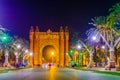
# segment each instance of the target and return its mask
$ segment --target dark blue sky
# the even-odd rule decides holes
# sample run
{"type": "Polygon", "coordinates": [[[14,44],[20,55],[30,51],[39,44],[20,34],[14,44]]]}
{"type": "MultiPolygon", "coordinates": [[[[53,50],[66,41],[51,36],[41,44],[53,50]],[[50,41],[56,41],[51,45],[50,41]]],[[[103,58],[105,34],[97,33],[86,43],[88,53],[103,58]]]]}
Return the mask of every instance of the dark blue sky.
{"type": "Polygon", "coordinates": [[[6,28],[7,28],[14,34],[27,39],[29,38],[29,30],[31,25],[36,26],[37,24],[40,28],[40,31],[45,31],[49,28],[50,28],[54,31],[56,30],[58,31],[60,26],[62,25],[65,26],[69,26],[70,31],[73,32],[80,32],[83,38],[84,36],[85,38],[85,31],[93,26],[88,25],[88,23],[92,20],[90,19],[96,16],[108,15],[108,9],[114,4],[117,2],[120,2],[120,0],[0,0],[0,24],[6,28]]]}

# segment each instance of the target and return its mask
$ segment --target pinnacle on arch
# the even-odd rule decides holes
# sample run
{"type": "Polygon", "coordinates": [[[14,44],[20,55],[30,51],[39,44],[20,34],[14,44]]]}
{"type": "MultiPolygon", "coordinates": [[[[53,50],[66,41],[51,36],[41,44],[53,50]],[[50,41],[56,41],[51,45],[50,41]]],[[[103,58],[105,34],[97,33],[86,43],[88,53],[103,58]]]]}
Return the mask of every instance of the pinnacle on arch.
{"type": "Polygon", "coordinates": [[[34,31],[39,32],[39,28],[40,27],[36,26],[36,30],[34,31]]]}
{"type": "Polygon", "coordinates": [[[48,28],[47,33],[50,33],[53,32],[49,29],[48,28]]]}
{"type": "Polygon", "coordinates": [[[64,31],[62,26],[60,26],[60,32],[63,32],[64,31]]]}
{"type": "Polygon", "coordinates": [[[31,26],[30,31],[30,32],[34,32],[34,30],[33,26],[31,26]]]}
{"type": "Polygon", "coordinates": [[[70,31],[68,30],[68,26],[65,27],[65,32],[66,32],[70,31]]]}

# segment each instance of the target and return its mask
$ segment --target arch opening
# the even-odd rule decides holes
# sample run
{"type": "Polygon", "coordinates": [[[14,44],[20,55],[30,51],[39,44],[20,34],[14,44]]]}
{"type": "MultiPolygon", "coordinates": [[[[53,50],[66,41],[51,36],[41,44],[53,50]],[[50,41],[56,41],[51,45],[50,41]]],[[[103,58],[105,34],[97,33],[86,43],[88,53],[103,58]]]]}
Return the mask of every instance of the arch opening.
{"type": "Polygon", "coordinates": [[[57,53],[55,47],[51,45],[48,45],[44,47],[42,51],[42,62],[45,63],[56,63],[57,57],[57,53]]]}

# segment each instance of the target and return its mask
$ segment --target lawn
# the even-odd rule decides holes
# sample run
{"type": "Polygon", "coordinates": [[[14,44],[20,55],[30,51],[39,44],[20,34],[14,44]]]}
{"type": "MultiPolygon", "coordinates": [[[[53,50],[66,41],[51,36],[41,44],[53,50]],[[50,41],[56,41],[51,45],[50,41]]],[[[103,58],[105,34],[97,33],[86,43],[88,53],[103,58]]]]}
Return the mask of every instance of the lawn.
{"type": "Polygon", "coordinates": [[[9,71],[20,70],[16,68],[11,68],[13,69],[0,69],[0,73],[4,73],[9,71]]]}
{"type": "Polygon", "coordinates": [[[26,69],[30,67],[17,68],[6,68],[0,67],[0,73],[5,73],[9,71],[13,71],[17,70],[26,69]]]}
{"type": "Polygon", "coordinates": [[[107,74],[120,76],[120,72],[107,71],[99,71],[95,70],[97,71],[92,71],[96,73],[107,74]]]}

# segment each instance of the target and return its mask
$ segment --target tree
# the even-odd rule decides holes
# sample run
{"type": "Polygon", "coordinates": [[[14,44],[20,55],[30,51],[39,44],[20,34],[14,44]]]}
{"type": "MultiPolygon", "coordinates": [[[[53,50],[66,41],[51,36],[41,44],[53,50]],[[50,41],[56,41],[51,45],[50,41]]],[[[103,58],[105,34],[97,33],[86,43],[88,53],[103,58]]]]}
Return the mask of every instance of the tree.
{"type": "MultiPolygon", "coordinates": [[[[90,60],[89,63],[87,67],[92,67],[93,65],[92,66],[93,60],[93,54],[94,50],[92,46],[89,44],[86,43],[88,42],[84,42],[81,40],[79,40],[79,44],[88,51],[90,59],[89,57],[90,60]]],[[[84,49],[83,48],[83,50],[84,50],[84,49]]],[[[82,55],[83,55],[83,54],[82,53],[82,55]]]]}
{"type": "MultiPolygon", "coordinates": [[[[95,34],[96,36],[100,31],[101,35],[99,35],[99,38],[101,37],[102,39],[99,39],[98,38],[98,35],[97,38],[98,40],[101,40],[99,42],[101,43],[99,44],[104,44],[105,41],[105,43],[109,42],[107,43],[111,43],[112,45],[114,39],[115,41],[116,38],[116,34],[115,34],[117,30],[115,24],[114,26],[115,20],[114,23],[110,21],[112,21],[112,17],[111,19],[110,16],[104,17],[105,16],[100,16],[98,17],[94,17],[96,18],[92,19],[92,23],[89,24],[93,24],[91,25],[95,26],[97,27],[89,30],[88,31],[89,35],[91,38],[90,34],[91,35],[95,34]],[[104,39],[103,41],[103,38],[105,38],[104,39]]],[[[105,53],[105,60],[106,62],[107,54],[107,48],[106,50],[105,53]]],[[[106,48],[109,46],[107,45],[106,43],[106,48]]]]}
{"type": "Polygon", "coordinates": [[[107,19],[109,23],[109,26],[112,27],[116,27],[116,26],[120,20],[120,3],[118,3],[114,5],[109,9],[110,14],[108,15],[107,19]]]}
{"type": "Polygon", "coordinates": [[[4,62],[3,65],[5,67],[6,66],[6,67],[13,67],[10,64],[8,60],[9,57],[9,50],[11,49],[11,45],[12,45],[12,37],[9,36],[7,36],[7,38],[4,38],[4,41],[2,42],[2,48],[4,50],[5,61],[4,62]],[[9,39],[8,39],[9,38],[9,39]]]}
{"type": "MultiPolygon", "coordinates": [[[[96,35],[96,37],[100,36],[108,47],[109,49],[109,52],[110,52],[110,60],[109,60],[111,62],[111,61],[114,61],[114,58],[113,57],[114,57],[114,49],[117,45],[120,40],[120,36],[115,34],[115,31],[112,29],[113,31],[111,31],[111,33],[109,34],[110,35],[110,40],[108,42],[107,39],[102,35],[101,31],[99,29],[96,29],[96,34],[93,34],[93,35],[96,35]],[[96,34],[97,34],[97,35],[96,34]]],[[[96,39],[99,39],[99,38],[96,38],[96,39]]],[[[94,33],[95,33],[95,32],[94,33]]]]}
{"type": "MultiPolygon", "coordinates": [[[[112,27],[116,27],[117,30],[120,29],[120,3],[118,3],[114,5],[109,9],[110,14],[108,15],[107,19],[109,22],[109,23],[112,27]]],[[[116,45],[115,50],[116,62],[117,63],[118,50],[117,52],[118,49],[116,47],[117,47],[116,45]]],[[[119,34],[119,32],[118,34],[116,30],[116,34],[120,35],[119,34]]]]}
{"type": "Polygon", "coordinates": [[[9,51],[8,50],[10,47],[11,41],[11,37],[7,34],[6,33],[8,30],[4,28],[0,25],[0,42],[1,48],[4,52],[4,55],[5,59],[3,65],[4,66],[11,67],[11,65],[10,65],[8,60],[9,56],[9,51]]]}
{"type": "MultiPolygon", "coordinates": [[[[97,50],[96,49],[97,46],[99,48],[99,53],[101,55],[101,47],[102,45],[101,44],[103,44],[103,42],[102,39],[100,38],[100,36],[97,36],[97,39],[96,40],[92,40],[93,37],[96,37],[97,34],[99,33],[97,32],[98,28],[102,32],[102,34],[104,34],[104,36],[109,36],[107,35],[108,32],[107,32],[107,29],[108,27],[106,27],[106,22],[107,22],[106,17],[103,16],[95,17],[91,19],[92,22],[88,24],[91,24],[97,28],[90,28],[86,33],[88,35],[88,38],[91,41],[92,40],[93,42],[92,42],[94,46],[94,60],[97,63],[97,60],[96,59],[97,59],[97,50]]],[[[105,61],[106,61],[106,57],[105,57],[105,61]]],[[[101,57],[101,56],[98,56],[101,57]]],[[[106,55],[105,55],[106,56],[106,55]]]]}
{"type": "Polygon", "coordinates": [[[22,60],[24,60],[22,61],[24,64],[24,61],[26,54],[25,56],[25,51],[28,50],[28,45],[29,47],[28,42],[28,41],[24,39],[20,38],[19,38],[16,36],[15,35],[13,44],[14,50],[14,54],[16,58],[15,62],[16,61],[15,63],[17,64],[19,61],[18,61],[20,57],[21,56],[22,56],[22,60]]]}

